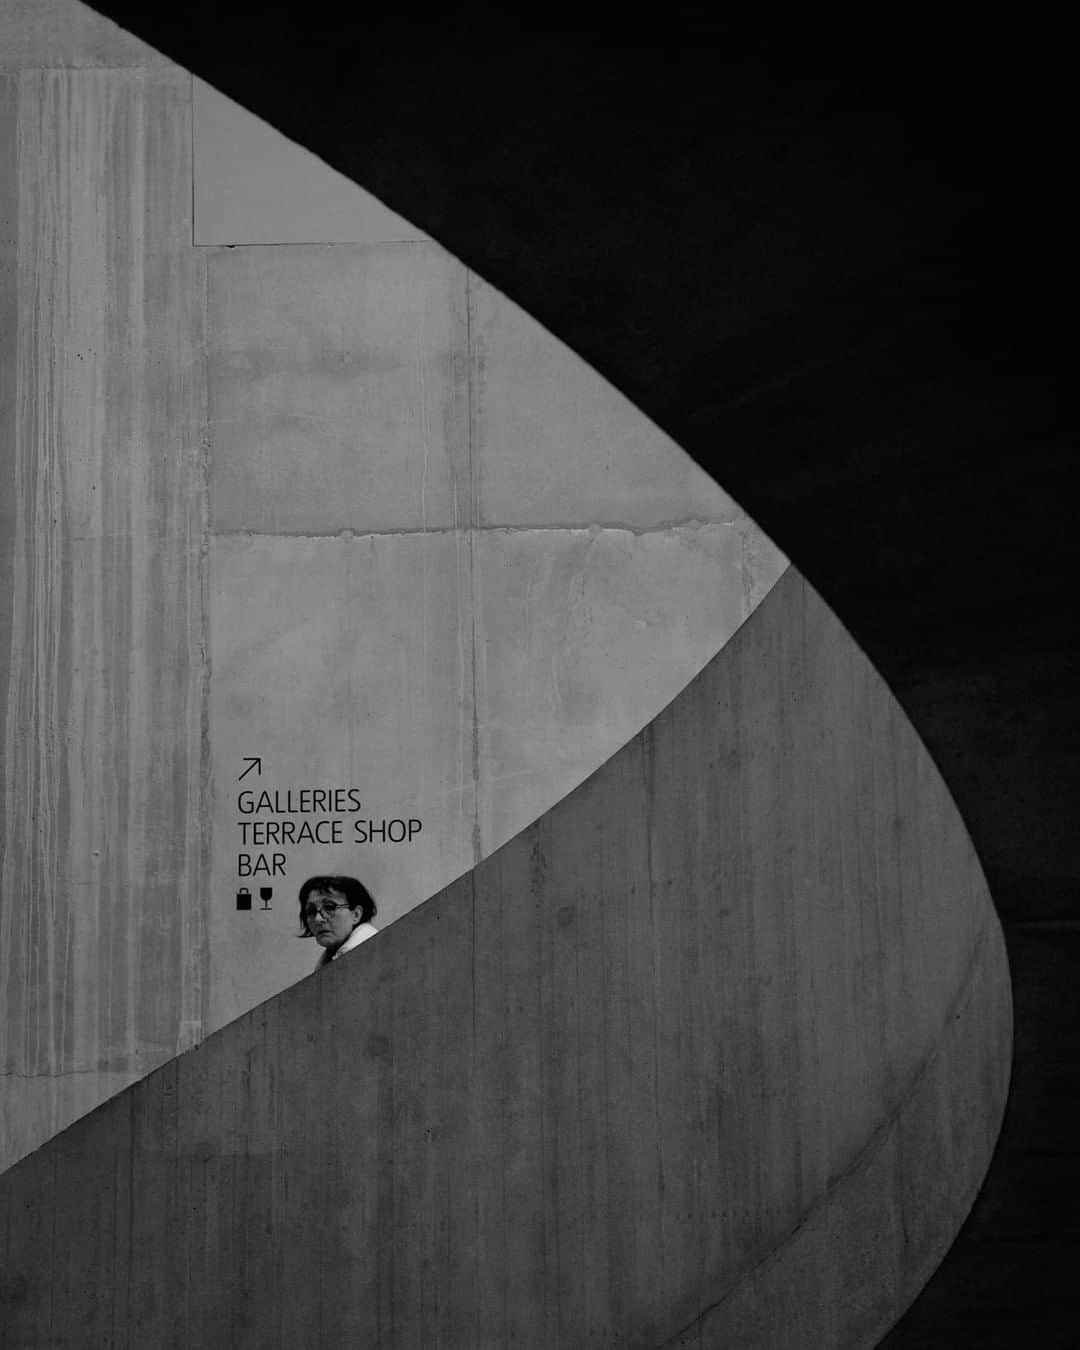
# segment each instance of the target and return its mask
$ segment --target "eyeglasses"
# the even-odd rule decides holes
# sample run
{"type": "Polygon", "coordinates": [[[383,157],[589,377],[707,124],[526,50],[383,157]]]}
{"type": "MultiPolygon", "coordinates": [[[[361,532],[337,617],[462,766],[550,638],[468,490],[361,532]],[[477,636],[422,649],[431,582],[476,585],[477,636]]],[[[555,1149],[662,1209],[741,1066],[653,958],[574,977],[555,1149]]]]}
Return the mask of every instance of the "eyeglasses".
{"type": "Polygon", "coordinates": [[[320,913],[330,920],[339,909],[348,908],[347,904],[330,901],[322,902],[309,902],[305,904],[303,912],[306,919],[310,919],[320,913]]]}

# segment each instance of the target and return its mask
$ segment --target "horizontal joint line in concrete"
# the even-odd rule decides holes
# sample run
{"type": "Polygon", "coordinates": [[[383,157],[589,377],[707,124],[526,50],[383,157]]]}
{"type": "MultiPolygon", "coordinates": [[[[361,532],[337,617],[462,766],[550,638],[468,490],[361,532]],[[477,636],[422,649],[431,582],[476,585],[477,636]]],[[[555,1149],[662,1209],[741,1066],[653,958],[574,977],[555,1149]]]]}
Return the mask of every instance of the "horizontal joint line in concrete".
{"type": "Polygon", "coordinates": [[[555,524],[531,525],[495,523],[484,523],[474,528],[485,530],[499,530],[509,532],[553,530],[562,531],[572,530],[586,533],[595,530],[615,530],[637,534],[642,534],[677,529],[719,525],[733,527],[741,523],[742,517],[691,517],[660,521],[644,525],[621,521],[599,521],[586,524],[555,524]]]}
{"type": "Polygon", "coordinates": [[[217,241],[205,242],[198,240],[193,241],[193,247],[204,250],[209,250],[312,248],[330,249],[369,248],[392,246],[412,247],[419,245],[432,245],[435,241],[427,237],[418,236],[413,238],[365,240],[307,241],[295,240],[271,242],[263,241],[243,241],[231,242],[217,241]]]}
{"type": "Polygon", "coordinates": [[[57,63],[25,65],[0,61],[0,75],[13,76],[63,70],[90,72],[106,74],[128,73],[153,75],[172,74],[186,74],[183,68],[169,62],[163,57],[160,62],[110,66],[91,64],[57,63]]]}
{"type": "Polygon", "coordinates": [[[140,1076],[147,1076],[153,1070],[129,1069],[110,1069],[97,1066],[30,1072],[18,1070],[0,1071],[0,1079],[6,1078],[29,1079],[52,1079],[56,1080],[72,1076],[90,1074],[129,1074],[134,1073],[140,1076]]]}
{"type": "Polygon", "coordinates": [[[422,536],[458,535],[475,532],[528,533],[573,533],[586,535],[606,531],[611,531],[641,535],[666,532],[671,530],[715,526],[737,527],[741,521],[729,519],[694,519],[661,522],[648,525],[633,525],[622,522],[600,522],[589,524],[523,524],[519,525],[491,524],[373,530],[357,530],[347,527],[338,530],[319,532],[304,531],[222,530],[213,532],[216,538],[360,539],[409,535],[422,536]]]}

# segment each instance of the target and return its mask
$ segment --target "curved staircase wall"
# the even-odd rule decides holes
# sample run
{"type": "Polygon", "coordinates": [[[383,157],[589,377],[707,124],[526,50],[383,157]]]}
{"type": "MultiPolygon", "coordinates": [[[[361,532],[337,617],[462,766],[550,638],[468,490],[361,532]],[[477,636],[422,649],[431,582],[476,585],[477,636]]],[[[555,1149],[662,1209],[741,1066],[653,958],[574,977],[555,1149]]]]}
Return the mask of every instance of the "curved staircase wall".
{"type": "Polygon", "coordinates": [[[581,1347],[872,1347],[904,1309],[942,1257],[969,1209],[993,1151],[1010,1076],[1011,1002],[1001,933],[972,845],[939,774],[884,684],[809,585],[791,568],[729,642],[670,706],[565,799],[466,874],[344,959],[266,1002],[102,1105],[0,1176],[0,1341],[9,1346],[254,1347],[581,1347]]]}

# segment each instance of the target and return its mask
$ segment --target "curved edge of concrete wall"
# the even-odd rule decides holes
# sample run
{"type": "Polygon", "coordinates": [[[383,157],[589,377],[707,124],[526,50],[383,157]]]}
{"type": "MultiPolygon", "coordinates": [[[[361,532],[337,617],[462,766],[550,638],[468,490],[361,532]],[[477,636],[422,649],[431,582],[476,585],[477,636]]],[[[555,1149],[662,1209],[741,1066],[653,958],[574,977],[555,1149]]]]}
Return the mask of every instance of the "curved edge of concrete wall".
{"type": "Polygon", "coordinates": [[[0,1341],[27,1346],[338,1346],[557,1347],[871,1347],[908,1304],[954,1238],[989,1163],[1003,1111],[1011,1056],[1009,982],[1000,932],[974,851],[939,774],[877,675],[806,583],[791,569],[728,645],[672,704],[577,790],[469,873],[342,961],[277,996],[112,1099],[0,1176],[0,1341]]]}
{"type": "Polygon", "coordinates": [[[1007,958],[1000,926],[992,917],[984,930],[967,980],[938,1045],[921,1069],[902,1103],[818,1204],[764,1260],[663,1346],[661,1350],[715,1350],[732,1345],[744,1350],[805,1350],[805,1346],[876,1345],[908,1308],[942,1261],[976,1200],[998,1139],[1008,1091],[1011,1065],[1012,1009],[1007,958]],[[988,1097],[997,1107],[989,1114],[982,1109],[988,1097]],[[834,1259],[838,1252],[846,1258],[840,1269],[834,1259]]]}

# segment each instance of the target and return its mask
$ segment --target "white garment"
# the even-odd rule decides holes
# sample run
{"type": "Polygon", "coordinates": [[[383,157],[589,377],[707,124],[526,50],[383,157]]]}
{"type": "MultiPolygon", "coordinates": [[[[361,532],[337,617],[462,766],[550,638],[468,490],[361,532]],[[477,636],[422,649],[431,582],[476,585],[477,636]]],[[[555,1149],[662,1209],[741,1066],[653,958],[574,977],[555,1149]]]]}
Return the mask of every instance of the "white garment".
{"type": "Polygon", "coordinates": [[[339,956],[348,952],[376,934],[379,931],[370,921],[357,925],[343,944],[330,954],[324,949],[317,961],[316,970],[334,960],[339,956]]]}

